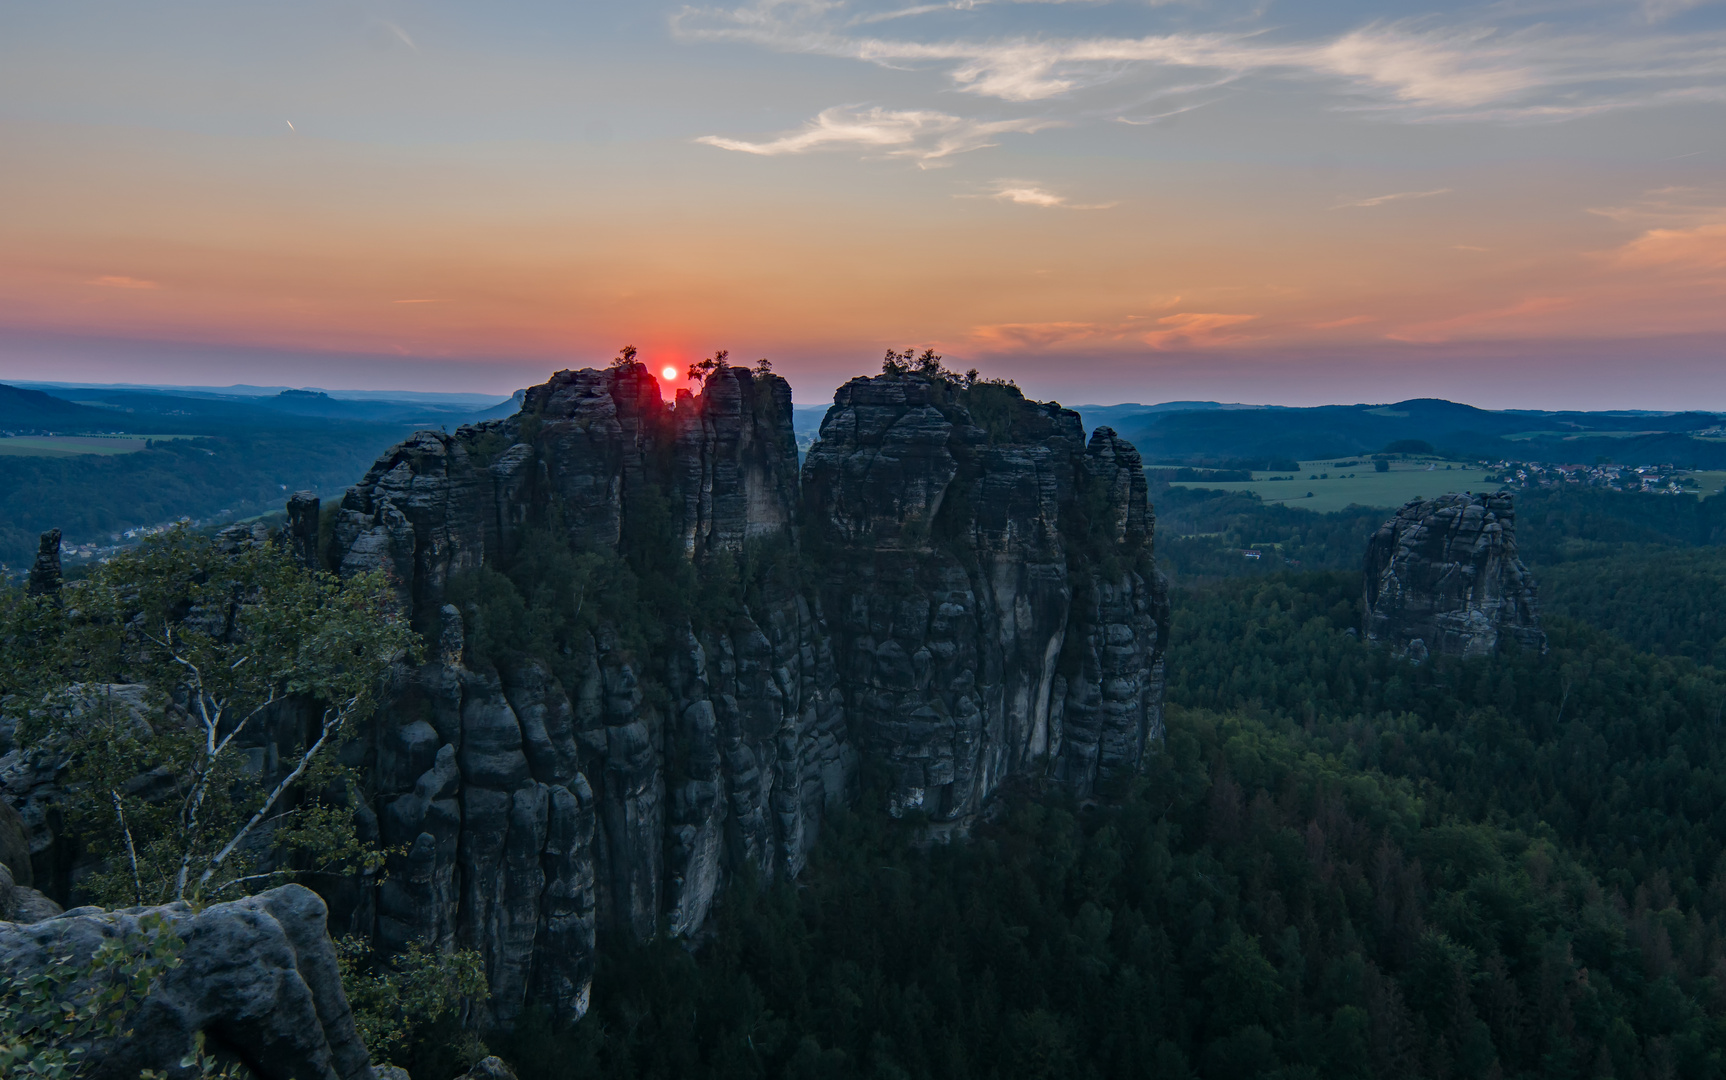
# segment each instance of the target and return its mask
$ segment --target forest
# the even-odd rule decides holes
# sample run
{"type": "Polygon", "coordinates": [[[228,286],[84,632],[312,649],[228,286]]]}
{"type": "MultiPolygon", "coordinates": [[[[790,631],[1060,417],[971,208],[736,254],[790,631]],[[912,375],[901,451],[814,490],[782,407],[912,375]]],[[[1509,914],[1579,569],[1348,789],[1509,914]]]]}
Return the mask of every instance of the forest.
{"type": "MultiPolygon", "coordinates": [[[[699,947],[671,941],[604,951],[590,1015],[570,1031],[531,1021],[494,1045],[527,1076],[673,1077],[1716,1077],[1726,1072],[1726,737],[1726,675],[1712,666],[1707,628],[1723,594],[1707,503],[1669,513],[1634,498],[1590,498],[1582,504],[1532,498],[1520,510],[1524,551],[1588,554],[1547,567],[1550,652],[1412,666],[1360,641],[1358,569],[1359,543],[1383,511],[1318,516],[1229,499],[1160,500],[1159,542],[1168,562],[1180,521],[1284,541],[1307,565],[1207,576],[1191,562],[1175,594],[1165,749],[1142,779],[1082,805],[1031,784],[1016,786],[966,843],[919,843],[916,825],[858,809],[834,823],[796,883],[736,882],[699,947]]],[[[433,1039],[418,1048],[427,1067],[441,1055],[433,1039]]]]}

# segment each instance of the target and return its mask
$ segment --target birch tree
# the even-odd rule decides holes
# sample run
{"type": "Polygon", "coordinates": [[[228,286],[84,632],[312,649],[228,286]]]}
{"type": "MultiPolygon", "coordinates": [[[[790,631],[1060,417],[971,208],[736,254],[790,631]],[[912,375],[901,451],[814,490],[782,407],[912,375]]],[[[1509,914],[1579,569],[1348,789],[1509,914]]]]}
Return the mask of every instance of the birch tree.
{"type": "Polygon", "coordinates": [[[418,647],[381,572],[346,579],[303,568],[273,543],[222,552],[207,539],[180,528],[96,569],[86,580],[66,583],[57,602],[11,595],[5,615],[16,631],[7,636],[0,677],[10,681],[7,709],[21,715],[20,734],[63,755],[69,824],[88,848],[104,856],[105,867],[82,884],[104,901],[126,904],[227,899],[309,871],[347,872],[382,861],[356,830],[357,779],[336,754],[370,716],[389,665],[418,647]]]}

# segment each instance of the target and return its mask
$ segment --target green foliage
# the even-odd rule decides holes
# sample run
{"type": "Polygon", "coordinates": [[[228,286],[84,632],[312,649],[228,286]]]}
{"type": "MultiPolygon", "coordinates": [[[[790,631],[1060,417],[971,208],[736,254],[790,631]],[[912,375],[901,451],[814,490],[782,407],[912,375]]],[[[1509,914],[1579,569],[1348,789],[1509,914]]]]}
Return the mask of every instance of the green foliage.
{"type": "Polygon", "coordinates": [[[1555,618],[1552,652],[1410,666],[1354,638],[1357,575],[1318,573],[1226,582],[1175,596],[1166,747],[1117,803],[1074,806],[1056,792],[1010,790],[998,819],[977,824],[969,842],[927,846],[911,827],[870,811],[836,815],[798,882],[731,886],[699,953],[672,942],[606,945],[588,1018],[568,1032],[528,1023],[503,1050],[527,1076],[1380,1077],[1721,1076],[1726,1043],[1726,834],[1724,778],[1726,675],[1634,651],[1599,631],[1555,618]]]}
{"type": "Polygon", "coordinates": [[[372,711],[375,693],[389,664],[417,647],[381,574],[363,575],[344,582],[325,572],[303,570],[276,546],[260,545],[229,555],[190,531],[177,529],[65,586],[58,598],[5,597],[0,659],[8,710],[20,712],[22,742],[54,748],[68,763],[66,812],[87,849],[107,859],[80,887],[104,902],[126,904],[208,899],[265,885],[304,870],[342,870],[376,863],[381,856],[358,842],[351,819],[350,777],[335,761],[335,751],[372,711]],[[301,709],[311,720],[303,736],[279,727],[301,709]]]}
{"type": "Polygon", "coordinates": [[[1367,540],[1391,514],[1383,509],[1362,507],[1324,514],[1278,504],[1266,504],[1254,496],[1213,490],[1169,487],[1152,491],[1157,517],[1156,543],[1159,559],[1177,582],[1280,573],[1293,565],[1308,569],[1358,569],[1367,540]],[[1256,561],[1242,558],[1241,549],[1259,548],[1264,556],[1256,561]]]}
{"type": "Polygon", "coordinates": [[[1726,544],[1726,497],[1695,498],[1595,489],[1533,490],[1517,492],[1518,539],[1522,557],[1538,570],[1565,560],[1615,554],[1626,544],[1684,547],[1726,544]]]}
{"type": "Polygon", "coordinates": [[[1609,631],[1636,649],[1661,655],[1687,657],[1699,663],[1726,668],[1726,547],[1676,548],[1638,545],[1623,547],[1609,555],[1560,562],[1538,569],[1542,612],[1582,621],[1609,631]]]}
{"type": "MultiPolygon", "coordinates": [[[[89,1051],[111,1040],[130,1037],[137,1011],[160,977],[180,964],[184,943],[165,917],[148,913],[138,920],[138,932],[107,938],[88,957],[54,956],[43,970],[0,969],[6,992],[0,995],[0,1076],[49,1080],[75,1080],[99,1062],[89,1051]]],[[[221,1068],[203,1052],[201,1037],[194,1051],[180,1065],[208,1078],[248,1076],[238,1065],[221,1068]]],[[[144,1072],[147,1080],[162,1076],[154,1071],[144,1072]]]]}
{"type": "Polygon", "coordinates": [[[63,529],[68,543],[108,543],[110,535],[133,527],[158,525],[185,516],[204,519],[226,511],[239,515],[279,511],[289,490],[338,490],[363,473],[379,453],[411,431],[405,424],[305,423],[274,429],[264,426],[225,428],[200,439],[155,441],[146,450],[124,455],[82,455],[62,458],[0,457],[0,561],[14,568],[27,567],[35,554],[40,533],[54,527],[63,529]]]}
{"type": "Polygon", "coordinates": [[[376,1064],[395,1063],[412,1069],[424,1059],[451,1057],[468,1065],[487,1055],[485,1047],[465,1020],[468,1011],[488,997],[482,956],[471,949],[442,954],[415,941],[404,954],[387,963],[378,958],[364,940],[346,937],[337,943],[343,985],[360,1037],[376,1064]]]}

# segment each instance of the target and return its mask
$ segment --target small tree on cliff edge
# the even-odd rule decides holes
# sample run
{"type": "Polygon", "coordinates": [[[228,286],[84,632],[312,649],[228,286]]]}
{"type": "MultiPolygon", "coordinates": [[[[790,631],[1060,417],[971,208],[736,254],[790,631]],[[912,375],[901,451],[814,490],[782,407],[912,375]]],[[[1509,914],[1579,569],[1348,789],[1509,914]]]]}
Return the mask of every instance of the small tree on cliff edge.
{"type": "Polygon", "coordinates": [[[898,376],[913,373],[931,379],[949,381],[957,381],[960,377],[942,366],[943,357],[932,349],[926,349],[919,355],[909,348],[901,352],[888,348],[882,366],[883,374],[898,376]]]}
{"type": "Polygon", "coordinates": [[[688,381],[704,384],[708,377],[727,368],[729,355],[728,350],[717,350],[713,357],[698,361],[690,365],[687,370],[688,381]]]}
{"type": "Polygon", "coordinates": [[[5,709],[19,720],[22,740],[65,764],[66,818],[87,849],[106,860],[80,887],[105,902],[131,904],[239,896],[310,870],[346,871],[380,865],[381,854],[360,841],[354,825],[355,781],[336,761],[336,751],[370,715],[386,669],[417,646],[381,571],[341,581],[330,573],[303,569],[272,543],[228,553],[184,529],[176,529],[64,586],[60,604],[12,592],[5,596],[0,651],[5,709]]]}

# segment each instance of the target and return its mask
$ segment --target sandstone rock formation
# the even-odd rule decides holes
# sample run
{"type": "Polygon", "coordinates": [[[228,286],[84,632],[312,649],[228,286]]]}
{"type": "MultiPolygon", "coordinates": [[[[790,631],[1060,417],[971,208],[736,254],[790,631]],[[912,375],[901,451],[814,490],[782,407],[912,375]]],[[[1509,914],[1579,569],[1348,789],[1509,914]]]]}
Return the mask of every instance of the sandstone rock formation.
{"type": "Polygon", "coordinates": [[[36,889],[29,887],[27,878],[18,882],[10,865],[0,863],[0,923],[31,924],[61,915],[62,907],[36,889]]]}
{"type": "MultiPolygon", "coordinates": [[[[567,1019],[585,1012],[598,930],[648,937],[664,922],[674,934],[694,932],[706,916],[727,859],[752,862],[765,876],[799,869],[824,806],[844,793],[848,768],[838,680],[814,604],[788,587],[768,588],[746,609],[696,625],[654,628],[662,643],[649,653],[609,622],[578,628],[548,656],[472,645],[483,612],[449,605],[450,584],[511,563],[530,534],[553,537],[574,552],[663,554],[682,566],[741,556],[748,541],[788,544],[797,506],[797,460],[787,383],[729,367],[669,405],[644,367],[628,364],[603,371],[563,372],[527,393],[519,415],[447,434],[422,432],[388,453],[342,501],[324,561],[348,574],[380,567],[390,572],[415,625],[437,646],[422,667],[404,671],[366,746],[381,842],[403,848],[381,889],[356,896],[343,916],[390,952],[415,939],[478,949],[486,959],[493,1019],[512,1021],[530,995],[567,1019]]],[[[630,572],[606,563],[601,576],[630,572]]]]}
{"type": "MultiPolygon", "coordinates": [[[[357,760],[374,778],[377,838],[401,850],[382,885],[337,899],[341,920],[392,953],[415,939],[479,949],[486,961],[493,1019],[508,1024],[532,998],[568,1019],[584,1013],[598,934],[697,933],[724,880],[746,864],[763,878],[800,871],[827,807],[852,796],[863,757],[887,771],[889,808],[962,823],[1011,774],[1048,775],[1082,795],[1135,770],[1160,734],[1166,599],[1149,562],[1152,522],[1138,453],[1103,428],[1086,444],[1076,413],[1024,400],[1015,388],[907,374],[855,380],[841,390],[800,478],[787,383],[778,377],[724,366],[668,404],[646,368],[633,364],[561,374],[526,392],[520,414],[448,434],[422,432],[388,453],[342,501],[322,563],[348,573],[387,569],[414,624],[436,646],[420,668],[404,670],[357,760]],[[742,573],[745,595],[645,631],[615,610],[535,649],[498,644],[511,632],[474,592],[485,573],[540,556],[548,535],[566,550],[613,558],[596,573],[688,588],[742,573]],[[809,573],[739,571],[737,567],[802,563],[809,573]]],[[[316,504],[296,498],[290,534],[315,536],[316,504]]],[[[587,611],[588,585],[579,586],[564,610],[587,611]]]]}
{"type": "Polygon", "coordinates": [[[80,909],[30,925],[0,922],[0,982],[42,971],[56,959],[85,960],[106,940],[140,933],[140,918],[153,912],[166,918],[184,942],[179,964],[162,974],[119,1039],[89,1048],[87,1074],[99,1080],[136,1077],[149,1068],[177,1078],[197,1075],[195,1068],[180,1064],[193,1049],[195,1032],[205,1032],[210,1049],[234,1055],[258,1077],[273,1080],[369,1080],[372,1070],[342,992],[335,950],[325,930],[325,905],[313,891],[291,884],[266,893],[194,912],[183,904],[121,912],[80,909]]]}
{"type": "Polygon", "coordinates": [[[58,593],[62,578],[62,565],[60,552],[62,536],[61,529],[52,529],[40,535],[38,554],[29,573],[27,587],[28,595],[35,596],[54,595],[58,593]]]}
{"type": "Polygon", "coordinates": [[[1512,642],[1523,648],[1545,651],[1546,640],[1539,624],[1535,580],[1517,556],[1513,499],[1509,492],[1488,495],[1453,494],[1407,503],[1370,539],[1365,558],[1364,603],[1366,637],[1420,660],[1430,653],[1464,656],[1486,656],[1512,642]]]}
{"type": "MultiPolygon", "coordinates": [[[[773,375],[723,366],[668,403],[646,368],[631,363],[560,374],[525,393],[519,414],[450,432],[421,432],[388,451],[323,520],[315,496],[294,495],[285,540],[296,559],[348,575],[382,569],[427,648],[418,663],[398,665],[370,727],[343,753],[365,778],[361,834],[393,851],[384,875],[320,883],[336,934],[361,933],[391,956],[415,941],[480,951],[491,990],[485,1019],[508,1026],[531,1001],[570,1021],[586,1012],[599,936],[698,935],[725,881],[746,869],[761,879],[798,874],[830,808],[866,792],[896,813],[919,812],[943,828],[962,828],[1009,777],[1058,783],[1087,798],[1137,770],[1162,734],[1162,656],[1167,634],[1167,596],[1150,562],[1153,525],[1139,454],[1105,427],[1085,439],[1077,413],[1027,400],[1013,387],[912,372],[853,381],[843,388],[800,472],[787,383],[773,375]]],[[[50,845],[55,760],[11,747],[0,774],[40,865],[50,845]]],[[[238,529],[222,540],[236,549],[264,538],[238,529]]]]}
{"type": "Polygon", "coordinates": [[[1024,399],[1015,388],[910,375],[854,379],[841,388],[805,464],[805,496],[811,527],[809,555],[823,576],[822,601],[836,634],[852,732],[865,756],[888,767],[892,808],[924,810],[940,821],[974,813],[1004,778],[1043,767],[1085,796],[1101,781],[1137,770],[1148,743],[1161,738],[1162,652],[1167,626],[1166,598],[1149,564],[1152,525],[1141,458],[1108,428],[1097,428],[1086,447],[1078,413],[1024,399]]]}

